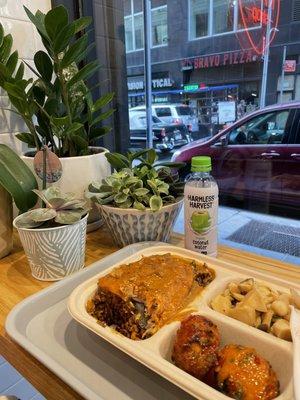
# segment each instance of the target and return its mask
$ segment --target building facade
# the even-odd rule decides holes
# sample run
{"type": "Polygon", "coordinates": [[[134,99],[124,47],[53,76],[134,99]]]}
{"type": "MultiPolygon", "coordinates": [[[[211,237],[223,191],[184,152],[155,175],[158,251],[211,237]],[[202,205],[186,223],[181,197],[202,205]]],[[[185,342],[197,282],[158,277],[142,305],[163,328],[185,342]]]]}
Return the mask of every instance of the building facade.
{"type": "MultiPolygon", "coordinates": [[[[217,123],[217,106],[220,101],[236,101],[236,117],[257,106],[260,100],[263,63],[262,56],[268,18],[268,0],[152,0],[152,77],[153,101],[157,103],[177,102],[191,104],[197,108],[200,123],[217,123]]],[[[300,0],[273,0],[270,53],[267,82],[266,105],[278,102],[280,97],[283,50],[286,45],[286,59],[295,61],[284,77],[282,101],[300,100],[300,0]]],[[[129,101],[131,107],[144,103],[143,30],[142,0],[125,0],[125,26],[127,70],[129,101]]]]}

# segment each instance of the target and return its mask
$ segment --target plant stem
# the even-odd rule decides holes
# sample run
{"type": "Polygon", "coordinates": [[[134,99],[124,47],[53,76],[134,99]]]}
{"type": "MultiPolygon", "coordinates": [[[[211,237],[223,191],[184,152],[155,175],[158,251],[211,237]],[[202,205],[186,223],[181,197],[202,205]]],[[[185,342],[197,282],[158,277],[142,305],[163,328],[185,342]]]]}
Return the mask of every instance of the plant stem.
{"type": "Polygon", "coordinates": [[[57,75],[60,82],[61,83],[62,93],[63,102],[66,108],[67,113],[69,120],[70,126],[72,123],[72,118],[69,101],[68,94],[68,92],[65,80],[63,74],[63,69],[61,68],[59,59],[57,55],[55,55],[54,58],[54,62],[56,65],[57,75]]]}

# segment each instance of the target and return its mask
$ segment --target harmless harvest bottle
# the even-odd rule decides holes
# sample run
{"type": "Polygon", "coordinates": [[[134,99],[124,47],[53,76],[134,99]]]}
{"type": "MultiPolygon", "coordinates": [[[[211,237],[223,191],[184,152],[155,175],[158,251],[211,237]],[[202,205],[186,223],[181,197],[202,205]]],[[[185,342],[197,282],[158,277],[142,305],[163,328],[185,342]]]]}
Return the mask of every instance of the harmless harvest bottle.
{"type": "Polygon", "coordinates": [[[211,158],[207,156],[192,157],[191,166],[191,174],[186,178],[186,182],[184,190],[184,207],[185,229],[185,247],[190,250],[196,251],[211,256],[216,257],[217,253],[217,227],[218,205],[218,187],[216,182],[210,173],[212,168],[211,165],[211,158]]]}

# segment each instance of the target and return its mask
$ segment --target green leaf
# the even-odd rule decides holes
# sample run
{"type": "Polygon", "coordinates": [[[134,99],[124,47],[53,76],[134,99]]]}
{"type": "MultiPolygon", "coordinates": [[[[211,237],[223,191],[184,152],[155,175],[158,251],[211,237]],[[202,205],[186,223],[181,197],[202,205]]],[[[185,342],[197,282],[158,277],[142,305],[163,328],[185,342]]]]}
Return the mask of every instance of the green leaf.
{"type": "Polygon", "coordinates": [[[18,51],[14,51],[10,56],[6,64],[6,68],[7,68],[11,76],[13,74],[17,65],[18,61],[18,51]]]}
{"type": "Polygon", "coordinates": [[[138,197],[147,195],[149,193],[149,189],[145,188],[139,188],[135,190],[134,193],[137,197],[138,195],[138,197]]]}
{"type": "Polygon", "coordinates": [[[156,160],[157,158],[157,154],[155,150],[156,149],[149,149],[149,151],[147,155],[147,159],[148,163],[152,165],[156,160]]]}
{"type": "Polygon", "coordinates": [[[78,20],[73,21],[74,28],[74,32],[77,33],[81,31],[91,24],[92,22],[92,18],[87,16],[88,17],[83,17],[76,19],[78,20]]]}
{"type": "Polygon", "coordinates": [[[86,150],[88,147],[88,142],[84,138],[79,135],[73,135],[71,139],[75,144],[77,148],[79,148],[81,150],[86,150]]]}
{"type": "Polygon", "coordinates": [[[10,96],[12,96],[22,101],[26,101],[26,97],[24,93],[18,84],[15,84],[7,82],[3,85],[4,88],[10,96]]]}
{"type": "Polygon", "coordinates": [[[82,212],[78,211],[70,211],[64,210],[66,211],[59,211],[58,210],[57,215],[55,218],[55,222],[65,225],[69,225],[73,224],[77,222],[81,219],[82,215],[82,212]]]}
{"type": "Polygon", "coordinates": [[[31,133],[27,132],[24,132],[16,134],[16,137],[20,140],[25,143],[27,143],[28,147],[33,148],[37,147],[36,146],[33,135],[31,133]]]}
{"type": "Polygon", "coordinates": [[[115,110],[113,109],[111,109],[106,112],[101,114],[92,121],[91,127],[99,123],[99,122],[108,118],[113,114],[115,110]]]}
{"type": "Polygon", "coordinates": [[[32,189],[37,188],[37,183],[35,177],[31,171],[18,155],[5,145],[0,144],[0,183],[12,196],[18,209],[22,212],[25,212],[34,206],[37,200],[37,196],[32,191],[32,189]]]}
{"type": "Polygon", "coordinates": [[[34,62],[37,69],[37,70],[43,79],[49,82],[51,81],[53,72],[53,67],[52,62],[48,54],[43,51],[39,51],[35,54],[34,58],[34,62]]]}
{"type": "Polygon", "coordinates": [[[128,154],[128,158],[131,162],[136,159],[138,159],[143,155],[148,153],[153,149],[146,149],[138,151],[131,153],[130,151],[128,154]]]}
{"type": "Polygon", "coordinates": [[[7,61],[9,57],[11,50],[13,42],[13,39],[11,34],[7,34],[3,39],[3,42],[1,47],[0,50],[0,62],[5,64],[7,61]]]}
{"type": "Polygon", "coordinates": [[[86,80],[92,76],[100,67],[98,61],[94,61],[86,65],[81,69],[72,77],[70,81],[67,82],[67,86],[69,89],[76,83],[82,80],[86,80]]]}
{"type": "Polygon", "coordinates": [[[53,44],[53,49],[56,54],[58,54],[66,49],[75,33],[75,27],[73,23],[71,23],[64,27],[57,36],[53,44]]]}
{"type": "Polygon", "coordinates": [[[39,74],[27,61],[23,60],[23,61],[26,65],[38,78],[42,79],[42,78],[39,74]]]}
{"type": "Polygon", "coordinates": [[[16,73],[15,78],[17,80],[21,80],[23,78],[24,74],[24,64],[25,63],[21,62],[16,73]]]}
{"type": "Polygon", "coordinates": [[[156,167],[165,166],[167,167],[179,169],[185,166],[185,163],[183,162],[170,162],[164,161],[166,162],[161,162],[154,165],[156,167]]]}
{"type": "Polygon", "coordinates": [[[85,50],[87,46],[88,40],[88,35],[86,34],[79,39],[69,47],[69,48],[65,54],[61,62],[61,68],[65,68],[74,62],[77,62],[78,58],[80,58],[82,54],[85,50]]]}
{"type": "Polygon", "coordinates": [[[108,93],[102,96],[94,103],[92,111],[95,112],[97,111],[106,105],[110,102],[111,102],[114,96],[114,93],[108,93]]]}
{"type": "Polygon", "coordinates": [[[34,85],[33,90],[34,97],[37,102],[40,106],[43,106],[45,99],[45,93],[39,86],[35,86],[34,85]]]}
{"type": "Polygon", "coordinates": [[[127,201],[128,197],[129,196],[123,193],[118,193],[120,194],[117,194],[114,198],[115,203],[119,204],[121,203],[125,203],[123,202],[127,201]]]}
{"type": "Polygon", "coordinates": [[[0,22],[0,47],[1,47],[3,42],[4,36],[4,30],[2,25],[0,22]]]}
{"type": "Polygon", "coordinates": [[[49,40],[49,37],[46,30],[44,22],[45,15],[42,13],[37,12],[35,16],[26,6],[23,6],[24,9],[27,15],[30,20],[36,27],[40,34],[45,38],[49,40]]]}
{"type": "Polygon", "coordinates": [[[72,134],[77,131],[83,127],[83,124],[76,122],[73,123],[68,127],[64,133],[65,136],[68,136],[72,134]]]}
{"type": "Polygon", "coordinates": [[[119,170],[123,168],[127,168],[130,167],[130,164],[127,158],[121,154],[117,153],[106,153],[105,156],[110,164],[111,164],[111,166],[117,170],[119,170]]]}
{"type": "Polygon", "coordinates": [[[146,208],[142,203],[138,201],[134,201],[133,208],[138,209],[136,210],[144,211],[146,208]]]}
{"type": "Polygon", "coordinates": [[[67,26],[69,18],[67,9],[64,6],[60,5],[51,9],[45,16],[45,26],[48,36],[53,40],[54,40],[64,27],[67,26]]]}
{"type": "Polygon", "coordinates": [[[63,116],[65,117],[51,117],[51,122],[57,127],[61,127],[65,125],[68,125],[69,121],[69,117],[67,116],[63,116]]]}
{"type": "Polygon", "coordinates": [[[89,138],[90,141],[94,141],[110,132],[112,128],[110,127],[109,127],[106,126],[97,128],[93,127],[90,131],[89,138]]]}
{"type": "Polygon", "coordinates": [[[149,203],[151,211],[157,211],[161,209],[163,205],[163,203],[161,197],[156,195],[153,195],[150,199],[149,203]]]}

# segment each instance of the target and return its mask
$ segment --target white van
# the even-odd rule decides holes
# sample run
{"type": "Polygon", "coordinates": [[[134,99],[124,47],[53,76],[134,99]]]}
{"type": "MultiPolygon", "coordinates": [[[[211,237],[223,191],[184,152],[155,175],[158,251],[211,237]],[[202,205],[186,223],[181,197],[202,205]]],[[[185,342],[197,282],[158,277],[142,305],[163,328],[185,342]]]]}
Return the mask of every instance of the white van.
{"type": "MultiPolygon", "coordinates": [[[[156,116],[161,120],[169,124],[183,124],[187,126],[189,132],[195,132],[199,131],[198,119],[196,115],[195,109],[189,106],[181,104],[152,104],[152,115],[156,116]]],[[[145,105],[141,106],[136,106],[130,110],[145,111],[145,105]]]]}

